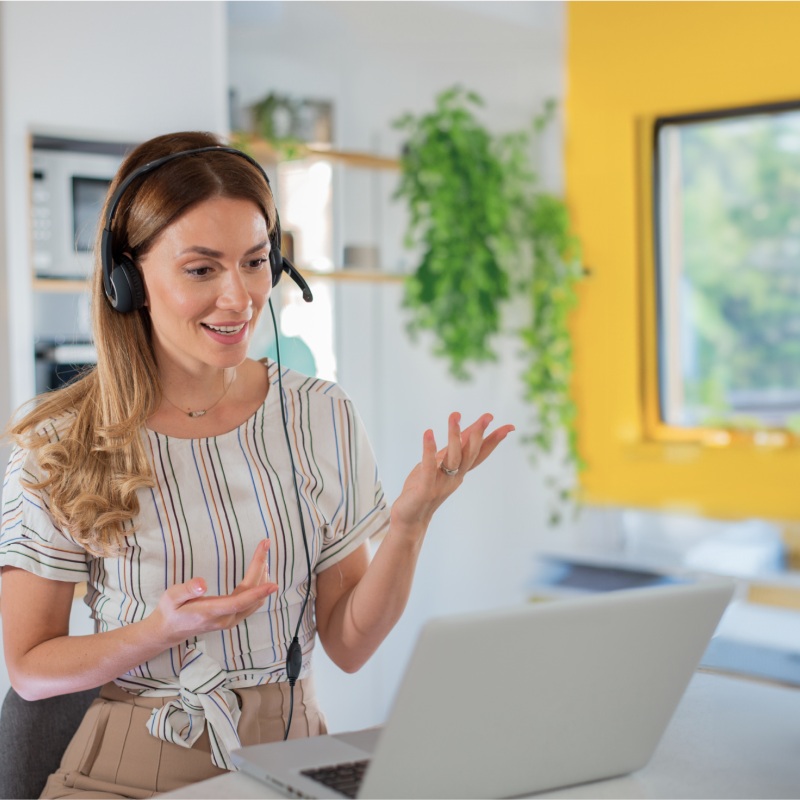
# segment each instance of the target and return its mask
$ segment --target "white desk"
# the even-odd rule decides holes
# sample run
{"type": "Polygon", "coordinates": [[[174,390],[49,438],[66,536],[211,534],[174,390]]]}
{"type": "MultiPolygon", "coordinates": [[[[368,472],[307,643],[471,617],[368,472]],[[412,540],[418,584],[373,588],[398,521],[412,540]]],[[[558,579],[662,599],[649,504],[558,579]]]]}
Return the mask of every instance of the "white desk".
{"type": "MultiPolygon", "coordinates": [[[[628,776],[600,781],[541,794],[536,797],[560,798],[800,798],[800,690],[719,675],[697,673],[693,679],[650,763],[643,769],[628,776]]],[[[167,794],[163,798],[277,798],[282,796],[241,773],[231,773],[167,794]]]]}

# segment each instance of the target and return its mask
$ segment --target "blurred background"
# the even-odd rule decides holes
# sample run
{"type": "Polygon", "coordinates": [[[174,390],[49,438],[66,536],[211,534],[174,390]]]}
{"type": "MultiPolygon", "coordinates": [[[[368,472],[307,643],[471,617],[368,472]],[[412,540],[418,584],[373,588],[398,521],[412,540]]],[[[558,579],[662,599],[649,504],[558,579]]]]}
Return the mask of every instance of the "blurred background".
{"type": "MultiPolygon", "coordinates": [[[[0,423],[33,395],[61,384],[94,359],[85,276],[91,268],[91,236],[110,177],[131,145],[169,131],[197,129],[221,133],[258,158],[271,176],[290,253],[311,282],[316,301],[307,306],[286,279],[277,291],[283,359],[302,372],[339,382],[356,403],[370,435],[387,495],[393,500],[420,456],[422,432],[430,426],[443,443],[448,413],[459,410],[467,423],[486,411],[518,430],[438,514],[428,534],[407,613],[373,659],[356,675],[343,675],[316,649],[317,683],[332,731],[363,727],[383,721],[421,625],[432,616],[719,573],[740,577],[740,591],[708,659],[724,669],[750,669],[800,683],[783,656],[800,653],[800,449],[800,66],[790,34],[800,21],[796,4],[694,4],[523,2],[106,2],[0,3],[0,423]],[[501,231],[481,237],[509,277],[496,328],[487,339],[496,359],[468,362],[470,380],[459,380],[431,324],[410,337],[408,330],[421,308],[403,301],[429,251],[424,236],[405,242],[411,218],[406,179],[434,189],[449,173],[417,165],[424,119],[452,86],[481,96],[483,104],[456,99],[490,140],[506,181],[501,192],[512,244],[503,249],[501,231]],[[513,162],[505,135],[526,131],[513,162]],[[517,196],[512,183],[535,172],[517,196]],[[551,436],[537,440],[547,413],[551,436]]],[[[452,264],[451,294],[468,297],[480,279],[452,264]]],[[[256,359],[275,352],[265,318],[251,345],[256,359]]],[[[465,214],[489,202],[484,190],[463,185],[465,214]]],[[[88,609],[75,601],[72,632],[90,632],[88,609]]]]}

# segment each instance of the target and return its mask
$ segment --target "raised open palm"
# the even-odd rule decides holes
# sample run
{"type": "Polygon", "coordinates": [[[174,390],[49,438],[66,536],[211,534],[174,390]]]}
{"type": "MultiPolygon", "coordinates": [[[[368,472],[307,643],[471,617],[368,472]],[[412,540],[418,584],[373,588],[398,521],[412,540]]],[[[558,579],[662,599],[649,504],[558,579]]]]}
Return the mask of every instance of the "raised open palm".
{"type": "Polygon", "coordinates": [[[433,514],[441,505],[461,484],[466,474],[484,461],[507,435],[516,428],[512,425],[502,426],[487,436],[483,436],[493,419],[492,414],[485,414],[463,431],[459,428],[461,416],[457,411],[449,416],[447,447],[437,451],[433,430],[427,430],[423,437],[423,452],[422,461],[416,465],[406,480],[401,494],[392,506],[392,520],[407,525],[428,524],[433,514]],[[455,470],[455,474],[447,474],[455,470]]]}

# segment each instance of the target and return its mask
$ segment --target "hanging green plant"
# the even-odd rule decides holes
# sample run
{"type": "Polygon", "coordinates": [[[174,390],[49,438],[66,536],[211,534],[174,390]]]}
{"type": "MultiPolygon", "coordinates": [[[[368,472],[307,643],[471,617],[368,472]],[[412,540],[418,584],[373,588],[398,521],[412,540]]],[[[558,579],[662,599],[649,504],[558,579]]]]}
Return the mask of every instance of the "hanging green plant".
{"type": "Polygon", "coordinates": [[[584,465],[579,456],[575,423],[577,411],[570,389],[573,372],[573,348],[567,320],[577,303],[576,284],[583,274],[578,240],[571,232],[568,212],[562,200],[551,195],[541,194],[534,197],[527,215],[534,251],[534,270],[528,285],[532,308],[531,323],[520,331],[528,364],[522,376],[525,386],[525,397],[537,408],[536,429],[529,437],[542,451],[551,452],[558,430],[566,430],[568,458],[581,469],[584,465]]]}
{"type": "Polygon", "coordinates": [[[536,409],[534,428],[526,437],[538,451],[552,452],[559,431],[566,432],[567,460],[580,468],[584,466],[579,455],[575,423],[577,410],[570,390],[573,371],[573,347],[568,325],[570,314],[577,304],[576,284],[583,276],[580,243],[572,231],[568,208],[561,198],[541,190],[537,174],[531,169],[529,154],[535,139],[552,120],[556,110],[556,102],[549,100],[530,128],[499,138],[498,149],[507,174],[504,186],[507,201],[512,211],[510,219],[510,238],[514,245],[514,255],[509,261],[509,268],[519,289],[528,295],[531,305],[530,322],[519,330],[523,345],[522,354],[527,364],[522,376],[526,398],[536,409]]]}
{"type": "Polygon", "coordinates": [[[435,352],[449,359],[451,372],[460,379],[469,377],[465,364],[496,359],[488,339],[500,328],[500,304],[509,294],[508,277],[499,260],[509,248],[506,238],[509,211],[503,191],[504,169],[493,149],[492,137],[475,118],[468,106],[482,104],[478,96],[455,87],[438,95],[434,112],[417,117],[407,113],[394,124],[409,136],[401,159],[402,177],[395,196],[407,200],[411,218],[406,238],[407,247],[421,246],[423,252],[418,270],[407,279],[405,304],[414,311],[409,331],[432,330],[436,339],[435,352]]]}
{"type": "Polygon", "coordinates": [[[451,372],[459,378],[468,377],[467,365],[496,358],[489,339],[500,330],[502,306],[513,286],[514,293],[524,292],[530,299],[530,321],[518,331],[527,366],[522,375],[525,397],[535,408],[534,430],[526,437],[538,451],[552,452],[560,431],[566,432],[568,461],[581,468],[575,426],[576,408],[570,394],[573,363],[568,317],[577,302],[576,283],[583,274],[579,242],[572,233],[568,209],[562,199],[543,191],[528,157],[536,136],[547,126],[555,112],[555,103],[550,100],[529,129],[494,138],[475,118],[470,107],[481,105],[479,96],[455,87],[437,96],[435,111],[418,117],[407,115],[394,124],[410,136],[401,163],[403,176],[396,196],[408,200],[411,219],[406,243],[423,247],[421,266],[407,281],[406,304],[413,311],[412,330],[431,329],[436,337],[435,352],[449,359],[451,372]]]}

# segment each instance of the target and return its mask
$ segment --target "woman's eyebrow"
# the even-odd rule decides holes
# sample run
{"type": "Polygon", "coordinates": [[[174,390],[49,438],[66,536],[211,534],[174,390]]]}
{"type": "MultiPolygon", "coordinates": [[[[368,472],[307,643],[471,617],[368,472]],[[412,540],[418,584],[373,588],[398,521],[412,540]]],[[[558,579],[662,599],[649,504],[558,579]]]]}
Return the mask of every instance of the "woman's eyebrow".
{"type": "MultiPolygon", "coordinates": [[[[222,252],[198,245],[194,245],[184,249],[177,254],[175,258],[180,258],[190,253],[195,253],[214,258],[220,258],[224,255],[222,252]]],[[[263,240],[245,252],[244,256],[252,254],[262,249],[267,246],[269,240],[263,240]]]]}
{"type": "Polygon", "coordinates": [[[257,244],[246,252],[244,255],[250,255],[262,249],[267,246],[269,240],[264,240],[257,244]]]}

